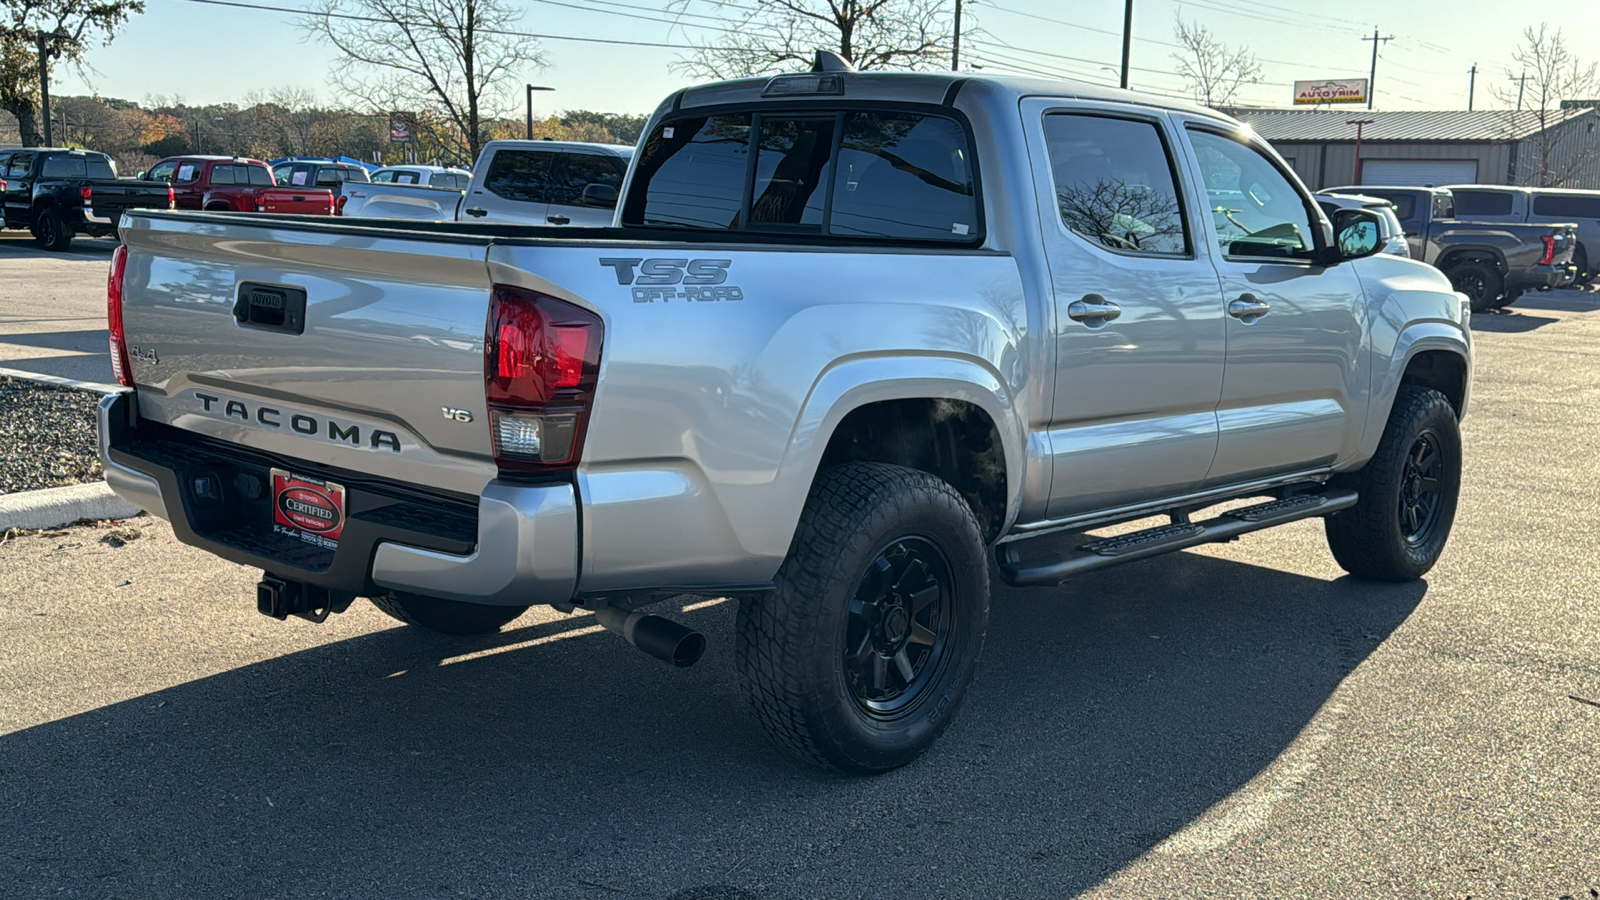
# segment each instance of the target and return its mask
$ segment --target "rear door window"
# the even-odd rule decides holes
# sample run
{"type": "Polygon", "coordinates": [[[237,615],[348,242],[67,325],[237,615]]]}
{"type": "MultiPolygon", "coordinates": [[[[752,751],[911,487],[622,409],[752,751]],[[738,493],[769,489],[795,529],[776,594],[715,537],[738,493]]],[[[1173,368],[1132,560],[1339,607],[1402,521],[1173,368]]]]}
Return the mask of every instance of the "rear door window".
{"type": "Polygon", "coordinates": [[[53,155],[45,157],[40,178],[78,178],[87,177],[87,169],[84,157],[71,155],[53,155]]]}
{"type": "Polygon", "coordinates": [[[1078,114],[1052,114],[1045,117],[1045,130],[1060,218],[1068,228],[1090,242],[1114,251],[1147,255],[1188,255],[1190,246],[1171,158],[1158,127],[1153,122],[1078,114]]]}
{"type": "Polygon", "coordinates": [[[235,174],[235,168],[230,165],[217,164],[212,167],[210,177],[210,183],[213,185],[233,185],[236,183],[235,174]]]}
{"type": "Polygon", "coordinates": [[[1454,195],[1456,216],[1459,218],[1507,216],[1512,214],[1513,198],[1509,192],[1496,191],[1466,190],[1456,189],[1454,195]]]}
{"type": "Polygon", "coordinates": [[[586,153],[562,153],[554,161],[550,185],[550,203],[565,205],[581,205],[584,191],[589,184],[601,184],[620,189],[623,173],[615,158],[603,155],[586,153]]]}
{"type": "Polygon", "coordinates": [[[540,150],[499,149],[491,160],[485,179],[487,189],[498,197],[516,201],[540,203],[547,202],[547,191],[553,152],[540,150]]]}
{"type": "Polygon", "coordinates": [[[1547,217],[1582,219],[1600,219],[1600,194],[1591,195],[1573,194],[1535,195],[1533,202],[1533,210],[1536,215],[1547,217]]]}

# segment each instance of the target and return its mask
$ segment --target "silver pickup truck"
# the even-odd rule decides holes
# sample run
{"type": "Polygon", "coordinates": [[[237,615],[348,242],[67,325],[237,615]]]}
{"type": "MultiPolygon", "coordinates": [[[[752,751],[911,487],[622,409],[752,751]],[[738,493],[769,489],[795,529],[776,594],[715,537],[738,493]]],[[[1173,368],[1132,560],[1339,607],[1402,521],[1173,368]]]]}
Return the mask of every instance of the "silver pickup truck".
{"type": "Polygon", "coordinates": [[[682,666],[697,660],[705,639],[647,606],[683,594],[738,600],[736,665],[756,715],[778,742],[806,760],[849,772],[878,772],[910,762],[943,732],[973,677],[987,626],[991,571],[1012,585],[1055,585],[1079,573],[1319,516],[1337,562],[1356,576],[1392,580],[1421,577],[1441,555],[1456,511],[1471,366],[1468,307],[1431,266],[1377,253],[1379,228],[1370,210],[1338,210],[1330,220],[1275,153],[1235,121],[1196,106],[1088,85],[1002,77],[842,71],[714,83],[674,93],[653,115],[626,178],[614,227],[583,231],[527,226],[130,212],[109,278],[112,356],[123,385],[100,409],[105,478],[120,495],[170,520],[180,540],[263,572],[256,601],[264,614],[319,619],[363,596],[405,623],[457,635],[495,631],[534,604],[584,610],[646,652],[682,666]]]}

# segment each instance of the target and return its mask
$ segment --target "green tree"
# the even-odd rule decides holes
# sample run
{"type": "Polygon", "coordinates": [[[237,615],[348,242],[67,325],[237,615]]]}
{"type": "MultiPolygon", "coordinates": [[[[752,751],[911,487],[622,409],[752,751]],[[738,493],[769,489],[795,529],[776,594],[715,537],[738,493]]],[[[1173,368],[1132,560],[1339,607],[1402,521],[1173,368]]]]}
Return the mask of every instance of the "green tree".
{"type": "Polygon", "coordinates": [[[26,146],[39,146],[42,142],[39,119],[39,35],[45,35],[46,67],[51,70],[61,60],[80,66],[89,48],[96,43],[103,45],[110,42],[116,29],[132,15],[144,11],[144,0],[0,0],[3,4],[3,17],[0,21],[0,108],[12,114],[18,123],[22,143],[26,146]]]}

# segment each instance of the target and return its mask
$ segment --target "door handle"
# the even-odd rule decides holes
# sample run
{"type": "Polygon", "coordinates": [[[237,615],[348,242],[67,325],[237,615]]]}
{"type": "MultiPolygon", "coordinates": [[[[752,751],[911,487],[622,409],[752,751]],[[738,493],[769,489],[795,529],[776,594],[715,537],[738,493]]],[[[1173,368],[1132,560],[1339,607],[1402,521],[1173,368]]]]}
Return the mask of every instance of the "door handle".
{"type": "Polygon", "coordinates": [[[1121,316],[1121,308],[1116,304],[1106,300],[1098,294],[1087,294],[1082,299],[1071,302],[1067,309],[1067,314],[1070,319],[1084,323],[1092,328],[1100,327],[1121,316]]]}
{"type": "Polygon", "coordinates": [[[482,208],[469,208],[464,211],[469,215],[476,217],[484,217],[488,212],[482,208]]]}
{"type": "Polygon", "coordinates": [[[547,222],[559,225],[565,225],[570,223],[571,218],[563,215],[551,215],[547,217],[547,222]]]}
{"type": "Polygon", "coordinates": [[[1247,293],[1228,304],[1228,314],[1243,321],[1247,324],[1251,323],[1270,312],[1270,304],[1247,293]]]}

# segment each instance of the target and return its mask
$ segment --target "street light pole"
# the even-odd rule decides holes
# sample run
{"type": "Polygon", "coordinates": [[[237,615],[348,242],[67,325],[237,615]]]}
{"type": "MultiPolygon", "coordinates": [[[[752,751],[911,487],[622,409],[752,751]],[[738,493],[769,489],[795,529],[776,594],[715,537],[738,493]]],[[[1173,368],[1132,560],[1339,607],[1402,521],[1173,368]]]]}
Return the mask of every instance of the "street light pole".
{"type": "Polygon", "coordinates": [[[1129,85],[1129,76],[1131,41],[1131,31],[1133,19],[1133,0],[1125,0],[1125,16],[1123,36],[1120,78],[1120,88],[1127,89],[1129,85]]]}
{"type": "Polygon", "coordinates": [[[537,86],[530,84],[526,84],[526,138],[531,141],[533,137],[532,94],[536,91],[552,91],[556,88],[545,86],[537,86]]]}

